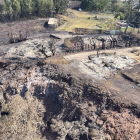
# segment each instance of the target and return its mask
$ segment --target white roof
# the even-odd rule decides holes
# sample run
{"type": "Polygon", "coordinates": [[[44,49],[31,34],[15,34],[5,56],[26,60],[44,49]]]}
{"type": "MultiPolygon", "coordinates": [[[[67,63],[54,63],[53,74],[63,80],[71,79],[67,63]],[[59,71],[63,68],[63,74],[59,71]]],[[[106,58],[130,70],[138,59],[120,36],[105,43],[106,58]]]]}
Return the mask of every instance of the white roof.
{"type": "Polygon", "coordinates": [[[48,24],[52,24],[56,25],[58,21],[58,19],[54,18],[50,18],[48,24]]]}

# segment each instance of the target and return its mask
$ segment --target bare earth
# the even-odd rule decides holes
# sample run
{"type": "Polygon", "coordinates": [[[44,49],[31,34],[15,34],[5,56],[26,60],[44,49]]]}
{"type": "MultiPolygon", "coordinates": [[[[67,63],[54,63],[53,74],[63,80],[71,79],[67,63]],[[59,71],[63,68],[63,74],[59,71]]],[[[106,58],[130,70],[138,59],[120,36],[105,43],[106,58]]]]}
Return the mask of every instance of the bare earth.
{"type": "MultiPolygon", "coordinates": [[[[0,48],[0,126],[0,139],[6,139],[10,140],[15,139],[19,139],[24,140],[27,135],[27,140],[31,137],[38,140],[84,140],[140,140],[140,68],[140,54],[139,56],[140,47],[125,48],[121,49],[104,50],[100,51],[99,57],[96,56],[96,51],[90,51],[66,55],[64,56],[57,56],[48,58],[40,51],[42,44],[47,48],[48,42],[50,38],[48,37],[49,31],[46,36],[36,32],[37,34],[31,39],[17,44],[3,45],[0,48]],[[27,104],[25,109],[23,104],[20,111],[16,108],[20,106],[20,101],[27,104]],[[31,103],[30,97],[37,97],[32,100],[34,107],[30,109],[31,103]],[[20,133],[23,128],[30,131],[24,133],[20,133]],[[36,109],[40,112],[35,112],[36,115],[30,116],[36,109]],[[18,117],[23,115],[27,116],[26,120],[22,117],[18,117]],[[28,114],[32,120],[33,121],[28,120],[28,114]],[[12,107],[13,111],[9,109],[8,107],[12,107]],[[36,119],[41,120],[36,123],[36,119]],[[32,125],[35,129],[30,129],[32,125]],[[45,109],[41,110],[42,105],[45,109]],[[135,50],[136,54],[131,52],[135,50]],[[15,128],[15,122],[18,124],[15,128]],[[90,61],[89,56],[91,56],[90,61]]],[[[61,40],[56,43],[56,48],[58,53],[61,52],[63,40],[61,40]]],[[[6,28],[9,25],[5,25],[6,28]]],[[[47,34],[42,32],[40,33],[47,34]]]]}

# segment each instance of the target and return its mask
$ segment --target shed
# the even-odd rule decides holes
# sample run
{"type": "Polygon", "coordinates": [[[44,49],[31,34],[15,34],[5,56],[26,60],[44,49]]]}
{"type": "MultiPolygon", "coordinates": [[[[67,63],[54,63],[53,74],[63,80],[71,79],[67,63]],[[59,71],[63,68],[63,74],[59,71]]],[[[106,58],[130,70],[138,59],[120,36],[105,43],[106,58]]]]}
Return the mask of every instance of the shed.
{"type": "Polygon", "coordinates": [[[54,27],[55,28],[56,27],[58,23],[58,19],[54,18],[50,18],[48,24],[49,27],[54,27]]]}
{"type": "Polygon", "coordinates": [[[109,33],[110,31],[110,35],[115,35],[119,33],[119,30],[110,30],[109,33]]]}
{"type": "Polygon", "coordinates": [[[82,2],[80,1],[69,1],[68,6],[69,4],[69,8],[73,9],[77,9],[81,7],[82,6],[82,2]]]}

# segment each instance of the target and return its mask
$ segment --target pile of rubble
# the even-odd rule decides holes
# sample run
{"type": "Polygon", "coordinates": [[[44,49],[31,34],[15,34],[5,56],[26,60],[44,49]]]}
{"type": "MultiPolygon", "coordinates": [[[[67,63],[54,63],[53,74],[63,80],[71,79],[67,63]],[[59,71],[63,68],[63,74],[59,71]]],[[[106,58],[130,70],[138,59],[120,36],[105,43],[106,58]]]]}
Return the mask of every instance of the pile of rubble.
{"type": "Polygon", "coordinates": [[[114,54],[115,53],[101,53],[98,58],[97,55],[92,55],[88,56],[88,60],[86,59],[84,59],[79,62],[76,61],[71,64],[72,65],[78,68],[78,69],[81,73],[85,73],[96,78],[106,78],[112,75],[117,74],[119,70],[127,69],[128,68],[132,68],[131,66],[135,61],[126,56],[114,54]]]}
{"type": "Polygon", "coordinates": [[[48,43],[50,41],[49,37],[48,39],[42,39],[44,40],[38,39],[28,40],[23,43],[20,45],[18,45],[18,44],[10,48],[6,53],[4,57],[7,58],[19,58],[26,59],[24,58],[37,59],[44,58],[46,56],[51,56],[52,54],[52,53],[49,48],[48,43]]]}

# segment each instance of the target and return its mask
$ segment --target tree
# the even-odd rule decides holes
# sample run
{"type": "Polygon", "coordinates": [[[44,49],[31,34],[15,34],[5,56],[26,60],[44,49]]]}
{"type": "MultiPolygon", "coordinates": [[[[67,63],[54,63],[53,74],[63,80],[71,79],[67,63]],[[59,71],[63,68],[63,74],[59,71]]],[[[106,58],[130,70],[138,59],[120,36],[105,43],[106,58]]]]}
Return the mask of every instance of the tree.
{"type": "Polygon", "coordinates": [[[60,14],[64,14],[66,12],[68,0],[52,0],[54,1],[54,5],[56,13],[60,14]]]}
{"type": "Polygon", "coordinates": [[[127,23],[128,21],[126,28],[124,32],[126,34],[130,21],[131,23],[131,18],[132,6],[132,2],[134,1],[130,0],[129,2],[130,8],[128,19],[127,23]]]}
{"type": "Polygon", "coordinates": [[[4,8],[3,4],[0,3],[0,14],[2,14],[4,10],[4,8]]]}
{"type": "Polygon", "coordinates": [[[116,14],[115,17],[116,18],[120,17],[120,20],[124,20],[125,17],[123,13],[121,12],[120,12],[116,14]]]}
{"type": "Polygon", "coordinates": [[[32,0],[20,0],[21,10],[21,16],[23,17],[27,17],[31,15],[32,13],[32,9],[33,11],[32,6],[32,0]]]}
{"type": "Polygon", "coordinates": [[[7,14],[8,19],[12,20],[13,15],[12,2],[13,1],[5,0],[4,0],[4,4],[3,4],[5,12],[6,16],[7,14]]]}
{"type": "Polygon", "coordinates": [[[12,4],[13,12],[15,19],[19,16],[21,8],[20,6],[20,2],[18,0],[14,0],[12,4]]]}

